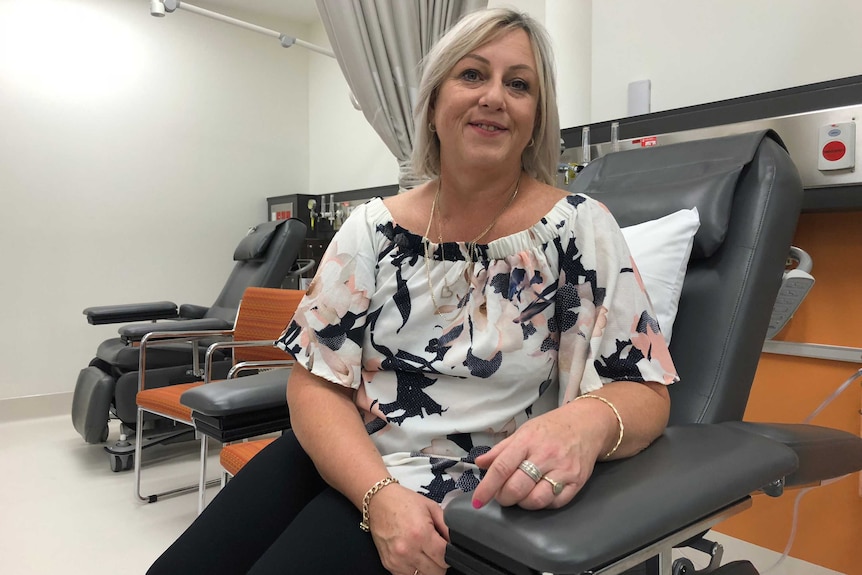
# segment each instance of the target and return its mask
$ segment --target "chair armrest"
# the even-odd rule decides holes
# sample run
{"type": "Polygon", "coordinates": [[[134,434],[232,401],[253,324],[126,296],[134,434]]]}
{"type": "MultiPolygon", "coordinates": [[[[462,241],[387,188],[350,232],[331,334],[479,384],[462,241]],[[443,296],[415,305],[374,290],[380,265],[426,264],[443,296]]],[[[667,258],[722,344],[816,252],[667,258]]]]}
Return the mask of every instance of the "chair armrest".
{"type": "Polygon", "coordinates": [[[247,341],[231,341],[215,342],[209,346],[208,351],[211,350],[215,351],[219,349],[247,347],[274,347],[275,341],[273,340],[251,340],[247,341]]]}
{"type": "Polygon", "coordinates": [[[251,370],[273,369],[291,367],[295,364],[295,360],[291,359],[290,360],[276,361],[246,361],[235,364],[228,372],[226,379],[233,379],[239,377],[240,372],[251,370]]]}
{"type": "Polygon", "coordinates": [[[447,561],[455,568],[467,566],[455,560],[464,553],[480,557],[482,562],[502,566],[501,572],[528,572],[522,565],[537,572],[580,573],[607,565],[734,503],[794,471],[797,466],[797,457],[791,449],[771,440],[720,424],[671,426],[648,448],[636,456],[623,460],[597,464],[593,476],[570,504],[558,510],[527,511],[517,507],[503,508],[493,501],[479,510],[473,509],[469,497],[456,498],[445,507],[444,516],[449,529],[452,551],[447,551],[447,561]]]}
{"type": "MultiPolygon", "coordinates": [[[[230,330],[233,326],[228,322],[218,318],[204,318],[200,319],[195,319],[161,323],[157,324],[147,323],[132,324],[121,327],[118,332],[125,343],[140,341],[147,334],[155,331],[162,332],[198,332],[206,330],[212,330],[217,331],[230,330]]],[[[176,337],[187,337],[178,335],[176,337]]],[[[186,336],[189,337],[199,337],[197,336],[186,336]]]]}
{"type": "MultiPolygon", "coordinates": [[[[150,346],[162,343],[173,343],[181,341],[194,341],[219,337],[228,337],[232,335],[233,330],[192,330],[190,331],[152,331],[143,335],[140,341],[139,348],[139,368],[138,391],[146,390],[146,366],[147,350],[150,346]]],[[[190,320],[186,322],[177,322],[178,325],[187,325],[195,322],[198,320],[190,320]]],[[[196,360],[194,355],[190,358],[193,364],[196,360]]]]}
{"type": "Polygon", "coordinates": [[[186,319],[202,319],[210,308],[207,306],[203,306],[192,304],[182,304],[179,308],[179,317],[186,319]]]}
{"type": "Polygon", "coordinates": [[[815,425],[742,422],[728,422],[723,425],[734,427],[773,440],[789,447],[796,453],[799,459],[799,468],[786,478],[786,485],[791,487],[814,484],[858,471],[862,468],[862,438],[849,432],[815,425]]]}
{"type": "Polygon", "coordinates": [[[287,382],[290,372],[282,368],[245,377],[229,380],[223,380],[196,387],[183,393],[180,398],[180,403],[196,412],[215,417],[222,417],[239,413],[249,413],[277,407],[286,407],[286,396],[287,382]]]}
{"type": "Polygon", "coordinates": [[[169,301],[161,301],[131,304],[124,304],[89,307],[83,310],[89,324],[96,325],[119,323],[137,322],[141,321],[178,318],[177,304],[169,301]]]}

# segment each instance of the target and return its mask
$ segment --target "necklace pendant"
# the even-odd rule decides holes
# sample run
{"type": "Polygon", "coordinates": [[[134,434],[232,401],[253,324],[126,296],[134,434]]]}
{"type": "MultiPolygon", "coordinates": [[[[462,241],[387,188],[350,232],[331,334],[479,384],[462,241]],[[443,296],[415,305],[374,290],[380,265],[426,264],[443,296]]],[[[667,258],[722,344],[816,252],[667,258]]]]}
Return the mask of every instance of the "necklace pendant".
{"type": "Polygon", "coordinates": [[[448,285],[444,285],[441,289],[441,296],[445,298],[448,298],[452,297],[453,293],[451,289],[448,285]]]}

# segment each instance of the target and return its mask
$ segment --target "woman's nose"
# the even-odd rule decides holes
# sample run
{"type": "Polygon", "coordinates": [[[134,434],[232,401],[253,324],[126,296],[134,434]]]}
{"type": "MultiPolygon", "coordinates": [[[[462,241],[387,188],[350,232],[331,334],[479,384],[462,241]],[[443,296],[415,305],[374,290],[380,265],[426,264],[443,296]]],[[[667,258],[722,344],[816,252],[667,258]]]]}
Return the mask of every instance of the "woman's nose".
{"type": "Polygon", "coordinates": [[[479,104],[484,107],[488,107],[494,109],[502,109],[504,106],[504,86],[498,82],[488,82],[485,86],[479,101],[479,104]]]}

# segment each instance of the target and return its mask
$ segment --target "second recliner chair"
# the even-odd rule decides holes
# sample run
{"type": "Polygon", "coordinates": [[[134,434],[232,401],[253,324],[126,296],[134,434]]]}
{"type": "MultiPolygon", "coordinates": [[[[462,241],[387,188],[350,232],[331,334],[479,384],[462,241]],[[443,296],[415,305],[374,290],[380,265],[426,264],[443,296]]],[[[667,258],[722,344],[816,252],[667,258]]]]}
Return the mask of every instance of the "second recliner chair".
{"type": "MultiPolygon", "coordinates": [[[[99,346],[94,359],[78,375],[73,397],[72,414],[73,425],[87,443],[101,443],[108,439],[108,421],[113,417],[122,421],[123,435],[131,435],[136,426],[139,354],[137,343],[148,333],[155,330],[222,330],[231,328],[243,293],[247,287],[281,287],[288,274],[300,274],[315,264],[310,261],[297,270],[298,257],[307,229],[302,220],[290,219],[262,223],[250,229],[239,243],[233,254],[235,265],[214,303],[209,306],[185,304],[179,306],[171,301],[92,307],[83,311],[92,325],[113,323],[146,322],[120,326],[119,337],[107,340],[99,346]]],[[[179,343],[158,347],[148,358],[148,388],[192,381],[201,377],[199,368],[207,343],[196,344],[179,343]]],[[[115,471],[131,468],[131,458],[111,457],[111,467],[115,471]]],[[[215,377],[224,377],[230,361],[221,361],[216,369],[215,377]]],[[[144,425],[159,427],[161,418],[151,418],[144,425]]]]}

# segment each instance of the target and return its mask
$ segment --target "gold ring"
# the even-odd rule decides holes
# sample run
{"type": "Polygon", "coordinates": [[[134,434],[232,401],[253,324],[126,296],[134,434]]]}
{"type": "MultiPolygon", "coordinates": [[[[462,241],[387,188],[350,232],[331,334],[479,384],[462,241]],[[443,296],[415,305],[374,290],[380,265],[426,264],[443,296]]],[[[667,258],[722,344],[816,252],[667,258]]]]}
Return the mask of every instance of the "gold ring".
{"type": "Polygon", "coordinates": [[[528,475],[534,482],[534,483],[538,483],[542,477],[542,473],[536,465],[530,461],[525,459],[519,464],[519,469],[528,475]]]}
{"type": "Polygon", "coordinates": [[[553,493],[555,496],[561,493],[565,486],[564,482],[559,482],[552,479],[546,475],[544,475],[540,478],[547,481],[551,484],[553,489],[553,493]]]}

